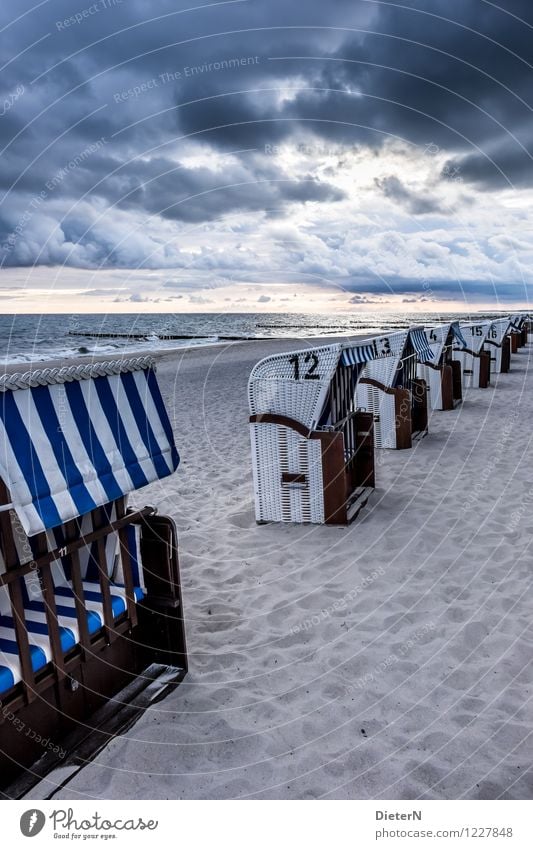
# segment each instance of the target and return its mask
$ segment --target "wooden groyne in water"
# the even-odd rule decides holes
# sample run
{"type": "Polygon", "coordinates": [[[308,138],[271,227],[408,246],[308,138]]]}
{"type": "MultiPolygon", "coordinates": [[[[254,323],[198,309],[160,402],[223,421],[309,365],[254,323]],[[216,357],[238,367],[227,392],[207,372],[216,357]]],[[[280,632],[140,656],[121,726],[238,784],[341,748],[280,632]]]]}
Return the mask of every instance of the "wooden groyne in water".
{"type": "Polygon", "coordinates": [[[103,332],[85,331],[71,331],[67,332],[69,336],[112,339],[116,338],[148,341],[152,339],[163,340],[181,340],[214,339],[218,341],[255,341],[258,337],[240,336],[222,336],[217,334],[207,335],[185,334],[138,333],[103,332]]]}

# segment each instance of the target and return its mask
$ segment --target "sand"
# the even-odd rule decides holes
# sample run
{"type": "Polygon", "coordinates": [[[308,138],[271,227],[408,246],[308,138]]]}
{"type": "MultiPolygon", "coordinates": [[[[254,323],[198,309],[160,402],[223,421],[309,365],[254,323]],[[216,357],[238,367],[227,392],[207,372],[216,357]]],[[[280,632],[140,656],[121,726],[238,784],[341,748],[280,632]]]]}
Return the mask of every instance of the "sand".
{"type": "Polygon", "coordinates": [[[532,573],[533,503],[531,425],[533,418],[533,379],[527,348],[512,357],[512,371],[487,390],[470,390],[458,411],[431,413],[430,434],[409,451],[378,451],[377,491],[352,527],[256,525],[253,510],[246,385],[251,366],[266,353],[301,346],[284,341],[222,346],[161,357],[158,374],[174,425],[182,462],[177,474],[137,495],[137,503],[155,503],[178,523],[190,664],[187,680],[73,778],[54,798],[273,799],[454,799],[533,798],[533,714],[531,679],[533,644],[531,577],[532,573]]]}

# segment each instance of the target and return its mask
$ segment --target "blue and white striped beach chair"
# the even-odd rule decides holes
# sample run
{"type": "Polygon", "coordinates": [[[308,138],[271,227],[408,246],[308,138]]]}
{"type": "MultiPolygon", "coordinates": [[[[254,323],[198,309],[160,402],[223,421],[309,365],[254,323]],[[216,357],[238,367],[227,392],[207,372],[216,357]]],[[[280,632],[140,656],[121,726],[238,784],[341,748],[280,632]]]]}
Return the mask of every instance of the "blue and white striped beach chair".
{"type": "Polygon", "coordinates": [[[144,358],[1,376],[0,382],[0,777],[4,785],[18,770],[44,754],[42,740],[56,742],[75,720],[85,720],[101,704],[151,663],[158,662],[187,670],[175,528],[169,518],[157,516],[154,508],[127,509],[128,494],[172,474],[180,462],[151,359],[144,358]],[[32,729],[32,734],[20,734],[20,728],[32,729]]]}

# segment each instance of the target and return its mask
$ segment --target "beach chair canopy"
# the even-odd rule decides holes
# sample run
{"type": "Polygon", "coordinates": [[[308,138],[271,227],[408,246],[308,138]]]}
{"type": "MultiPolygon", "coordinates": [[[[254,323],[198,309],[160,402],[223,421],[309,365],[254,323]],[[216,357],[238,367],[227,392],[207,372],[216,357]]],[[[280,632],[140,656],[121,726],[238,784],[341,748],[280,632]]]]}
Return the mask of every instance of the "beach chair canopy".
{"type": "MultiPolygon", "coordinates": [[[[465,323],[460,325],[460,330],[463,337],[466,342],[466,349],[478,354],[481,350],[491,328],[492,321],[488,320],[477,323],[465,323]]],[[[455,344],[453,350],[460,350],[465,347],[463,344],[455,344]]]]}
{"type": "Polygon", "coordinates": [[[153,360],[141,358],[56,369],[35,370],[24,374],[3,375],[0,380],[0,474],[26,534],[30,536],[59,526],[172,473],[179,463],[170,423],[156,379],[153,360]]]}
{"type": "Polygon", "coordinates": [[[435,353],[423,327],[415,327],[410,330],[409,334],[411,343],[416,353],[419,362],[435,361],[435,353]]]}
{"type": "Polygon", "coordinates": [[[505,337],[512,329],[512,321],[510,317],[504,317],[493,321],[490,328],[487,341],[500,345],[505,337]]]}
{"type": "Polygon", "coordinates": [[[426,346],[432,353],[432,358],[430,358],[424,348],[423,344],[419,343],[417,350],[419,362],[424,363],[431,362],[432,365],[439,365],[446,345],[456,344],[463,348],[467,347],[465,338],[462,333],[458,321],[437,325],[427,326],[422,330],[426,340],[426,346]]]}
{"type": "MultiPolygon", "coordinates": [[[[396,377],[402,359],[411,347],[409,340],[409,330],[401,330],[369,341],[375,352],[375,356],[369,358],[363,365],[359,377],[377,379],[385,385],[392,386],[396,377]]],[[[358,343],[359,346],[365,343],[358,343]]]]}
{"type": "Polygon", "coordinates": [[[451,323],[451,328],[453,336],[453,341],[456,346],[460,348],[467,348],[467,342],[465,337],[461,329],[461,324],[457,321],[451,323]]]}
{"type": "Polygon", "coordinates": [[[388,359],[394,366],[396,354],[404,348],[407,331],[401,334],[401,343],[396,339],[397,333],[349,344],[334,344],[273,355],[263,359],[253,368],[248,385],[249,410],[252,415],[267,413],[288,416],[313,429],[327,417],[331,382],[339,366],[349,369],[355,382],[359,379],[366,365],[375,361],[388,359]]]}

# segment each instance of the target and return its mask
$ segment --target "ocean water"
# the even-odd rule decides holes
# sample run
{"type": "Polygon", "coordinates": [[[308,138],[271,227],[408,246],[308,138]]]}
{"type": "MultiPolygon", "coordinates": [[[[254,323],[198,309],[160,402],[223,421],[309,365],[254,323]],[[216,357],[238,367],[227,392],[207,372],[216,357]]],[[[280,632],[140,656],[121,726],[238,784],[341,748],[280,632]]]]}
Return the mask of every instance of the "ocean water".
{"type": "MultiPolygon", "coordinates": [[[[0,359],[3,365],[62,358],[66,360],[83,355],[91,356],[131,354],[136,355],[159,349],[173,349],[185,346],[212,344],[222,339],[297,338],[374,333],[389,329],[399,329],[410,325],[449,320],[467,316],[449,313],[404,314],[396,313],[353,313],[347,315],[271,314],[267,313],[247,314],[164,314],[22,315],[0,315],[0,359]],[[184,337],[170,339],[165,336],[184,337]]],[[[479,318],[497,314],[478,314],[479,318]]]]}

